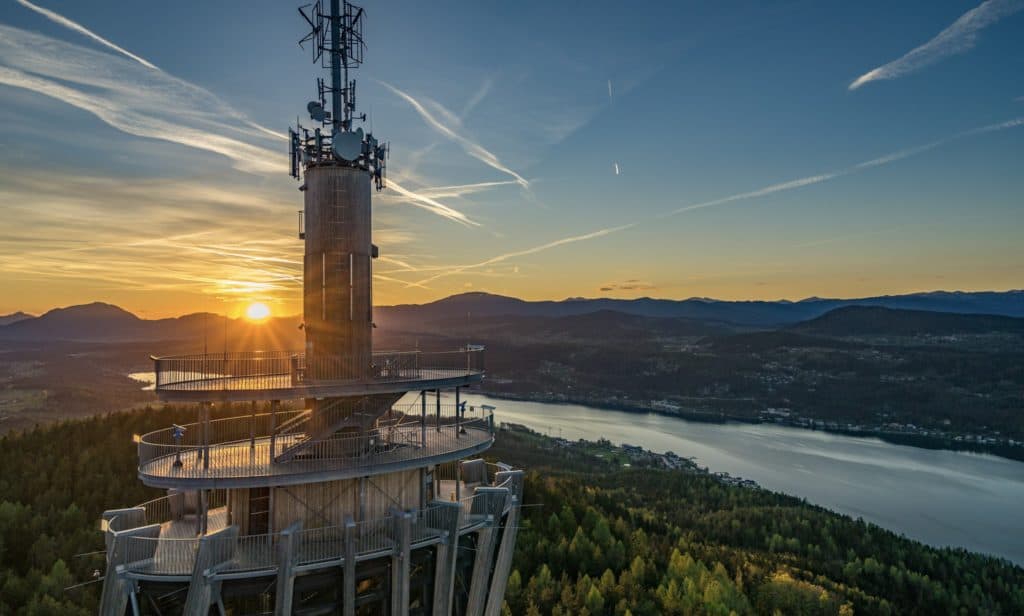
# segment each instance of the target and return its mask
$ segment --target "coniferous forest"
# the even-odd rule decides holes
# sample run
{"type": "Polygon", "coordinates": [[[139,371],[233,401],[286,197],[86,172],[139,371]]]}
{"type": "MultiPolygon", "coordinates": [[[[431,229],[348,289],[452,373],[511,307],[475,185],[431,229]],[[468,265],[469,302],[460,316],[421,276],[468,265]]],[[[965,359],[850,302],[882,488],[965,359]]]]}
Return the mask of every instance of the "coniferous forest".
{"type": "MultiPolygon", "coordinates": [[[[549,439],[522,431],[503,431],[488,456],[528,469],[515,564],[506,595],[507,614],[633,614],[1024,614],[1024,570],[1005,561],[957,550],[931,548],[866,523],[811,506],[798,499],[761,490],[726,485],[707,474],[639,467],[625,468],[612,457],[596,457],[583,448],[562,448],[549,439]]],[[[136,479],[136,451],[131,436],[191,419],[194,411],[165,408],[135,411],[46,426],[0,438],[0,614],[92,614],[96,611],[104,566],[103,541],[96,522],[104,509],[137,504],[160,494],[136,479]]]]}

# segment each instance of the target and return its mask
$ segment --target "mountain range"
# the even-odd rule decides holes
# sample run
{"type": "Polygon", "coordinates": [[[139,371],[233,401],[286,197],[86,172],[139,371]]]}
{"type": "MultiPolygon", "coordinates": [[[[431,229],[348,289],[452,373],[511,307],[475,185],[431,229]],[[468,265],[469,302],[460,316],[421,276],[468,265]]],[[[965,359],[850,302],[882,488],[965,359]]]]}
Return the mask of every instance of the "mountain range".
{"type": "MultiPolygon", "coordinates": [[[[810,334],[852,328],[866,334],[877,330],[913,332],[932,329],[963,331],[990,328],[1018,331],[1017,318],[1024,317],[1024,291],[988,292],[939,292],[851,299],[811,298],[799,301],[726,301],[701,298],[674,300],[643,298],[630,300],[573,298],[560,301],[530,301],[478,292],[456,295],[426,304],[375,307],[374,320],[382,332],[423,331],[438,326],[500,327],[504,321],[516,321],[517,327],[558,329],[571,328],[599,331],[609,321],[625,327],[640,327],[650,319],[671,319],[671,323],[662,324],[680,332],[713,333],[739,329],[777,329],[801,324],[799,332],[810,334]],[[957,320],[956,315],[993,315],[983,319],[957,320]],[[842,312],[844,308],[860,308],[864,310],[842,312]],[[589,315],[582,320],[565,318],[589,315]]],[[[174,318],[150,320],[141,318],[115,305],[98,302],[54,309],[36,317],[21,313],[0,317],[0,340],[33,341],[58,340],[118,342],[158,340],[206,340],[212,348],[219,348],[226,336],[235,349],[240,341],[253,344],[253,348],[298,348],[301,344],[300,316],[273,317],[258,327],[242,319],[232,319],[209,313],[196,313],[174,318]]]]}
{"type": "Polygon", "coordinates": [[[730,301],[701,298],[678,300],[643,298],[629,300],[600,298],[595,299],[573,298],[560,301],[530,301],[484,293],[464,293],[423,305],[397,305],[375,309],[375,318],[382,327],[401,327],[406,324],[462,319],[471,320],[483,317],[506,316],[561,317],[604,311],[611,311],[646,317],[667,317],[709,321],[747,327],[774,328],[790,325],[818,317],[837,308],[848,306],[870,306],[896,309],[965,314],[989,314],[1024,318],[1024,289],[1001,292],[954,292],[940,291],[903,295],[847,299],[810,298],[799,301],[730,301]]]}

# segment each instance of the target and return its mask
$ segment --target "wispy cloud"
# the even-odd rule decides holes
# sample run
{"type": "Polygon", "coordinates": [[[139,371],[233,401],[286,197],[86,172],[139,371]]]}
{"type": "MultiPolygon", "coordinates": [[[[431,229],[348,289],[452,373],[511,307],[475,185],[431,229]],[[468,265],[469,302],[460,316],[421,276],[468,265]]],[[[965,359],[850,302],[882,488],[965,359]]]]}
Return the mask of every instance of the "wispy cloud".
{"type": "MultiPolygon", "coordinates": [[[[144,58],[125,49],[74,21],[53,11],[34,4],[26,0],[15,0],[21,5],[42,15],[53,22],[79,33],[129,58],[154,71],[163,72],[160,68],[144,58]]],[[[279,139],[286,140],[288,135],[265,127],[243,116],[232,110],[228,113],[244,124],[256,130],[265,135],[279,139]]]]}
{"type": "Polygon", "coordinates": [[[462,128],[459,119],[453,114],[438,103],[431,101],[433,107],[443,116],[445,121],[441,121],[436,115],[426,108],[425,104],[403,91],[385,82],[379,82],[385,87],[410,104],[413,108],[430,126],[443,135],[461,146],[466,153],[493,168],[511,177],[521,186],[525,189],[529,189],[530,185],[529,181],[508,167],[493,153],[478,143],[470,139],[461,133],[462,128]]]}
{"type": "Polygon", "coordinates": [[[408,203],[421,208],[448,219],[466,226],[480,226],[478,223],[470,219],[462,213],[442,203],[431,197],[409,189],[407,189],[392,179],[388,179],[387,187],[405,198],[408,203]]]}
{"type": "Polygon", "coordinates": [[[899,58],[865,73],[850,83],[849,90],[855,90],[872,81],[894,79],[916,71],[947,57],[965,52],[974,47],[979,31],[1024,8],[1024,3],[1020,0],[986,0],[985,2],[965,13],[952,24],[926,43],[908,52],[899,58]]]}
{"type": "Polygon", "coordinates": [[[464,119],[488,96],[494,85],[494,80],[489,77],[485,78],[480,87],[467,102],[464,107],[461,114],[461,118],[464,119]]]}
{"type": "Polygon", "coordinates": [[[161,180],[63,175],[59,183],[43,172],[24,171],[6,178],[0,187],[0,200],[8,220],[17,221],[10,233],[0,237],[0,271],[5,281],[27,280],[63,284],[89,284],[89,288],[202,294],[212,298],[255,298],[286,302],[301,285],[301,262],[292,237],[281,236],[279,212],[288,206],[261,191],[240,186],[218,187],[182,180],[161,180]],[[226,214],[213,224],[209,216],[212,210],[226,214]],[[32,233],[17,233],[18,229],[29,229],[32,233]]]}
{"type": "Polygon", "coordinates": [[[598,289],[602,292],[627,291],[650,290],[656,290],[658,287],[650,282],[642,281],[638,279],[631,279],[619,282],[606,283],[598,289]]]}
{"type": "Polygon", "coordinates": [[[751,191],[736,194],[721,198],[681,207],[661,215],[661,218],[686,212],[766,196],[776,193],[796,189],[849,175],[868,169],[885,165],[917,155],[966,137],[1018,127],[1024,125],[1024,118],[1018,118],[1004,122],[988,125],[965,131],[921,145],[892,152],[842,169],[770,185],[751,191]]]}
{"type": "Polygon", "coordinates": [[[76,22],[48,9],[39,6],[32,3],[27,0],[15,0],[21,5],[35,12],[60,25],[66,27],[83,35],[139,63],[148,68],[155,70],[160,70],[158,67],[141,57],[119,46],[76,22]]]}
{"type": "Polygon", "coordinates": [[[688,212],[762,197],[781,192],[793,190],[827,181],[891,163],[922,153],[963,138],[1024,126],[1024,117],[1015,119],[967,130],[948,137],[917,146],[900,150],[838,170],[805,177],[769,185],[758,189],[681,207],[664,213],[615,227],[611,227],[580,235],[571,236],[522,250],[502,254],[480,262],[466,265],[438,267],[439,272],[414,284],[425,284],[446,276],[450,276],[515,258],[534,254],[564,245],[603,237],[638,226],[688,212]]]}
{"type": "Polygon", "coordinates": [[[207,90],[130,59],[101,52],[9,26],[0,25],[0,84],[31,90],[89,112],[110,126],[128,134],[175,143],[221,155],[229,159],[236,168],[253,173],[276,173],[287,167],[284,155],[263,145],[268,136],[262,128],[253,130],[254,124],[207,90]]]}
{"type": "Polygon", "coordinates": [[[503,186],[514,185],[519,184],[513,180],[485,182],[470,184],[454,185],[424,188],[416,191],[421,195],[433,198],[442,198],[461,197],[489,190],[503,186]]]}
{"type": "Polygon", "coordinates": [[[429,277],[414,283],[406,283],[410,287],[429,283],[441,278],[461,273],[470,270],[487,267],[514,258],[530,255],[573,243],[605,236],[633,227],[635,223],[602,229],[579,235],[563,238],[533,247],[499,255],[477,263],[454,266],[437,273],[429,277]]]}

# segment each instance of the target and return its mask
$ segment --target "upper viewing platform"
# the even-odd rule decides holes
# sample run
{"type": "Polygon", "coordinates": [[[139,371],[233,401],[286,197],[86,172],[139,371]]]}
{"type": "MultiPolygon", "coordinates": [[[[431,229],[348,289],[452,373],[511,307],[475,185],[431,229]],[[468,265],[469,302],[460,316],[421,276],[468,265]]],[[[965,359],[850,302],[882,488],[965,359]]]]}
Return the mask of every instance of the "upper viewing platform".
{"type": "Polygon", "coordinates": [[[404,351],[400,352],[375,352],[363,362],[346,356],[324,355],[310,356],[302,352],[274,351],[270,352],[214,353],[153,358],[155,365],[155,390],[160,400],[186,402],[280,400],[393,393],[465,386],[481,381],[484,374],[484,350],[482,346],[467,345],[464,349],[447,352],[404,351]]]}

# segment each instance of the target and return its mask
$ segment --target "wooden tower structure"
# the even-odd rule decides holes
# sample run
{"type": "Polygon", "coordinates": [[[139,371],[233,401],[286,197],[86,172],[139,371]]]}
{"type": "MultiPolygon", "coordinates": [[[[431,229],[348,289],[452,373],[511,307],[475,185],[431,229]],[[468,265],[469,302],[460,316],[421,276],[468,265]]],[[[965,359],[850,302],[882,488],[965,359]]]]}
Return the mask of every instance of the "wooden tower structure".
{"type": "Polygon", "coordinates": [[[522,471],[474,457],[491,446],[495,433],[491,407],[473,408],[460,399],[463,389],[483,380],[483,347],[469,345],[449,352],[374,351],[372,345],[372,262],[379,252],[371,241],[371,191],[383,188],[387,146],[356,127],[355,86],[348,73],[362,61],[362,10],[343,0],[329,0],[300,10],[312,29],[304,41],[312,46],[314,59],[330,70],[330,83],[318,80],[318,98],[306,107],[316,127],[290,130],[291,174],[303,182],[303,312],[306,348],[293,352],[210,353],[154,358],[157,396],[164,401],[196,405],[199,421],[139,436],[139,478],[144,484],[166,490],[165,496],[134,507],[105,511],[102,522],[109,560],[99,611],[105,616],[156,614],[418,614],[499,615],[510,568],[522,493],[522,471]],[[215,419],[210,416],[214,404],[244,410],[237,416],[215,419]]]}

